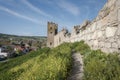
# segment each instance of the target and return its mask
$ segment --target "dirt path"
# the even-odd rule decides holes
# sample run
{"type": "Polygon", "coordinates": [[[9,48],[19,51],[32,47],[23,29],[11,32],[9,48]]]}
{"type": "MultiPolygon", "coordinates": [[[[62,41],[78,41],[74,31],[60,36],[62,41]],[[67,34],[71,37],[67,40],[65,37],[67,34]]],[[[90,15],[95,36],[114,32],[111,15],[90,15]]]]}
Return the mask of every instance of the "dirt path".
{"type": "Polygon", "coordinates": [[[83,74],[83,64],[82,55],[81,57],[80,53],[73,53],[72,56],[73,60],[73,64],[71,74],[67,79],[68,80],[82,80],[83,74]]]}

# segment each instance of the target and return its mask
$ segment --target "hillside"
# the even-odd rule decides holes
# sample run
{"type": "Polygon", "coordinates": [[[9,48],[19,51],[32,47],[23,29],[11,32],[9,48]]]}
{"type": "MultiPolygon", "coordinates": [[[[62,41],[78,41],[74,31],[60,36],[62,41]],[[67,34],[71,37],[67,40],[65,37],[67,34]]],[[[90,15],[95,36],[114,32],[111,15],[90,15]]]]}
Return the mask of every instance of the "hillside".
{"type": "Polygon", "coordinates": [[[34,39],[39,40],[46,39],[46,37],[44,36],[20,36],[14,35],[4,34],[0,33],[0,39],[8,39],[12,38],[16,40],[23,39],[34,39]]]}
{"type": "Polygon", "coordinates": [[[99,50],[91,50],[89,46],[82,41],[81,42],[69,43],[65,43],[57,47],[52,49],[46,48],[41,49],[37,51],[32,52],[23,56],[22,56],[8,60],[10,61],[0,63],[0,80],[66,80],[66,78],[70,73],[72,62],[71,54],[74,50],[74,52],[79,52],[84,56],[83,61],[84,59],[84,80],[120,80],[120,63],[118,54],[106,54],[102,52],[99,50]]]}
{"type": "Polygon", "coordinates": [[[25,43],[29,43],[27,42],[32,41],[34,46],[36,46],[36,44],[41,43],[42,43],[43,46],[46,46],[46,39],[48,39],[44,36],[20,36],[14,35],[4,34],[0,33],[0,44],[3,45],[11,45],[13,43],[20,43],[22,41],[25,43]]]}
{"type": "Polygon", "coordinates": [[[67,75],[67,71],[69,70],[69,67],[71,63],[71,59],[70,54],[71,56],[71,51],[70,47],[66,46],[69,44],[64,44],[59,47],[55,48],[51,50],[48,48],[41,49],[35,52],[32,52],[24,56],[16,57],[18,58],[11,59],[7,62],[3,63],[0,63],[0,80],[63,80],[65,79],[67,75]],[[65,49],[62,48],[64,47],[65,49]],[[60,51],[57,50],[59,49],[60,51]]]}

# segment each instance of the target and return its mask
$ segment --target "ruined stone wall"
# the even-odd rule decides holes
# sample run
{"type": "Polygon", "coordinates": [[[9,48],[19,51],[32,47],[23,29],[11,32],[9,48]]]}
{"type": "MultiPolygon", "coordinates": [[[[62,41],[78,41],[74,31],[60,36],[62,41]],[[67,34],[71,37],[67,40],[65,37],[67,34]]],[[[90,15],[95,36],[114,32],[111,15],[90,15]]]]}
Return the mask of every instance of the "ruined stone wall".
{"type": "Polygon", "coordinates": [[[58,33],[58,34],[54,36],[54,47],[55,47],[61,44],[62,43],[67,41],[68,42],[66,39],[67,39],[66,32],[67,34],[67,30],[65,29],[63,29],[63,30],[58,33]]]}
{"type": "MultiPolygon", "coordinates": [[[[80,26],[84,28],[84,30],[82,29],[79,30],[79,34],[74,35],[70,37],[61,37],[62,36],[58,32],[58,34],[62,41],[60,43],[58,40],[57,44],[55,43],[57,42],[53,42],[57,45],[55,45],[56,46],[62,43],[63,42],[74,42],[83,40],[93,49],[100,49],[105,52],[111,52],[109,53],[116,52],[120,52],[120,0],[108,0],[108,1],[101,10],[98,15],[92,22],[87,25],[83,26],[80,26]]],[[[54,40],[58,39],[55,36],[54,40]]],[[[70,34],[75,34],[73,33],[72,33],[70,34]]]]}

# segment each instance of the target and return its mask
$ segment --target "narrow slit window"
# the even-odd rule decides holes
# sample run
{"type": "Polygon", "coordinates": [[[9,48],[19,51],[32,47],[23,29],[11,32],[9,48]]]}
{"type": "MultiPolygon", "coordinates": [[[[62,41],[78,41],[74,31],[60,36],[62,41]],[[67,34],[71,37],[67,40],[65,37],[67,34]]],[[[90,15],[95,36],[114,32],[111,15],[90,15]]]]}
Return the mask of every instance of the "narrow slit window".
{"type": "Polygon", "coordinates": [[[52,45],[52,42],[50,42],[50,45],[52,45]]]}

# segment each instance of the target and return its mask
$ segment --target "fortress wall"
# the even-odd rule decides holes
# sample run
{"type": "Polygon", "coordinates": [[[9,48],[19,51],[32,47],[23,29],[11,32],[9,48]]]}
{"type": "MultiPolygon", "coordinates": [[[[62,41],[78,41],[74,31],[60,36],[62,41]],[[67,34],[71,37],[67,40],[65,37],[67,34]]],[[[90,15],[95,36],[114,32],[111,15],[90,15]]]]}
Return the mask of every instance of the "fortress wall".
{"type": "MultiPolygon", "coordinates": [[[[66,31],[64,28],[63,30],[58,33],[58,34],[54,36],[54,47],[55,47],[61,44],[62,43],[67,41],[68,43],[67,38],[66,34],[65,36],[66,31]]],[[[68,39],[69,41],[69,38],[68,39]]]]}
{"type": "MultiPolygon", "coordinates": [[[[54,37],[54,40],[57,40],[54,44],[56,44],[55,46],[57,46],[62,43],[65,42],[74,42],[83,40],[93,49],[101,49],[102,51],[111,53],[114,52],[120,52],[120,0],[108,0],[108,1],[101,10],[96,18],[88,25],[87,25],[85,30],[80,30],[80,33],[75,35],[71,35],[71,37],[62,36],[64,35],[63,32],[58,33],[57,36],[54,37]],[[60,43],[57,39],[58,39],[58,35],[60,39],[61,37],[61,39],[60,43]],[[57,41],[57,44],[56,43],[57,41]]],[[[74,31],[70,34],[75,34],[75,31],[74,31]]]]}

